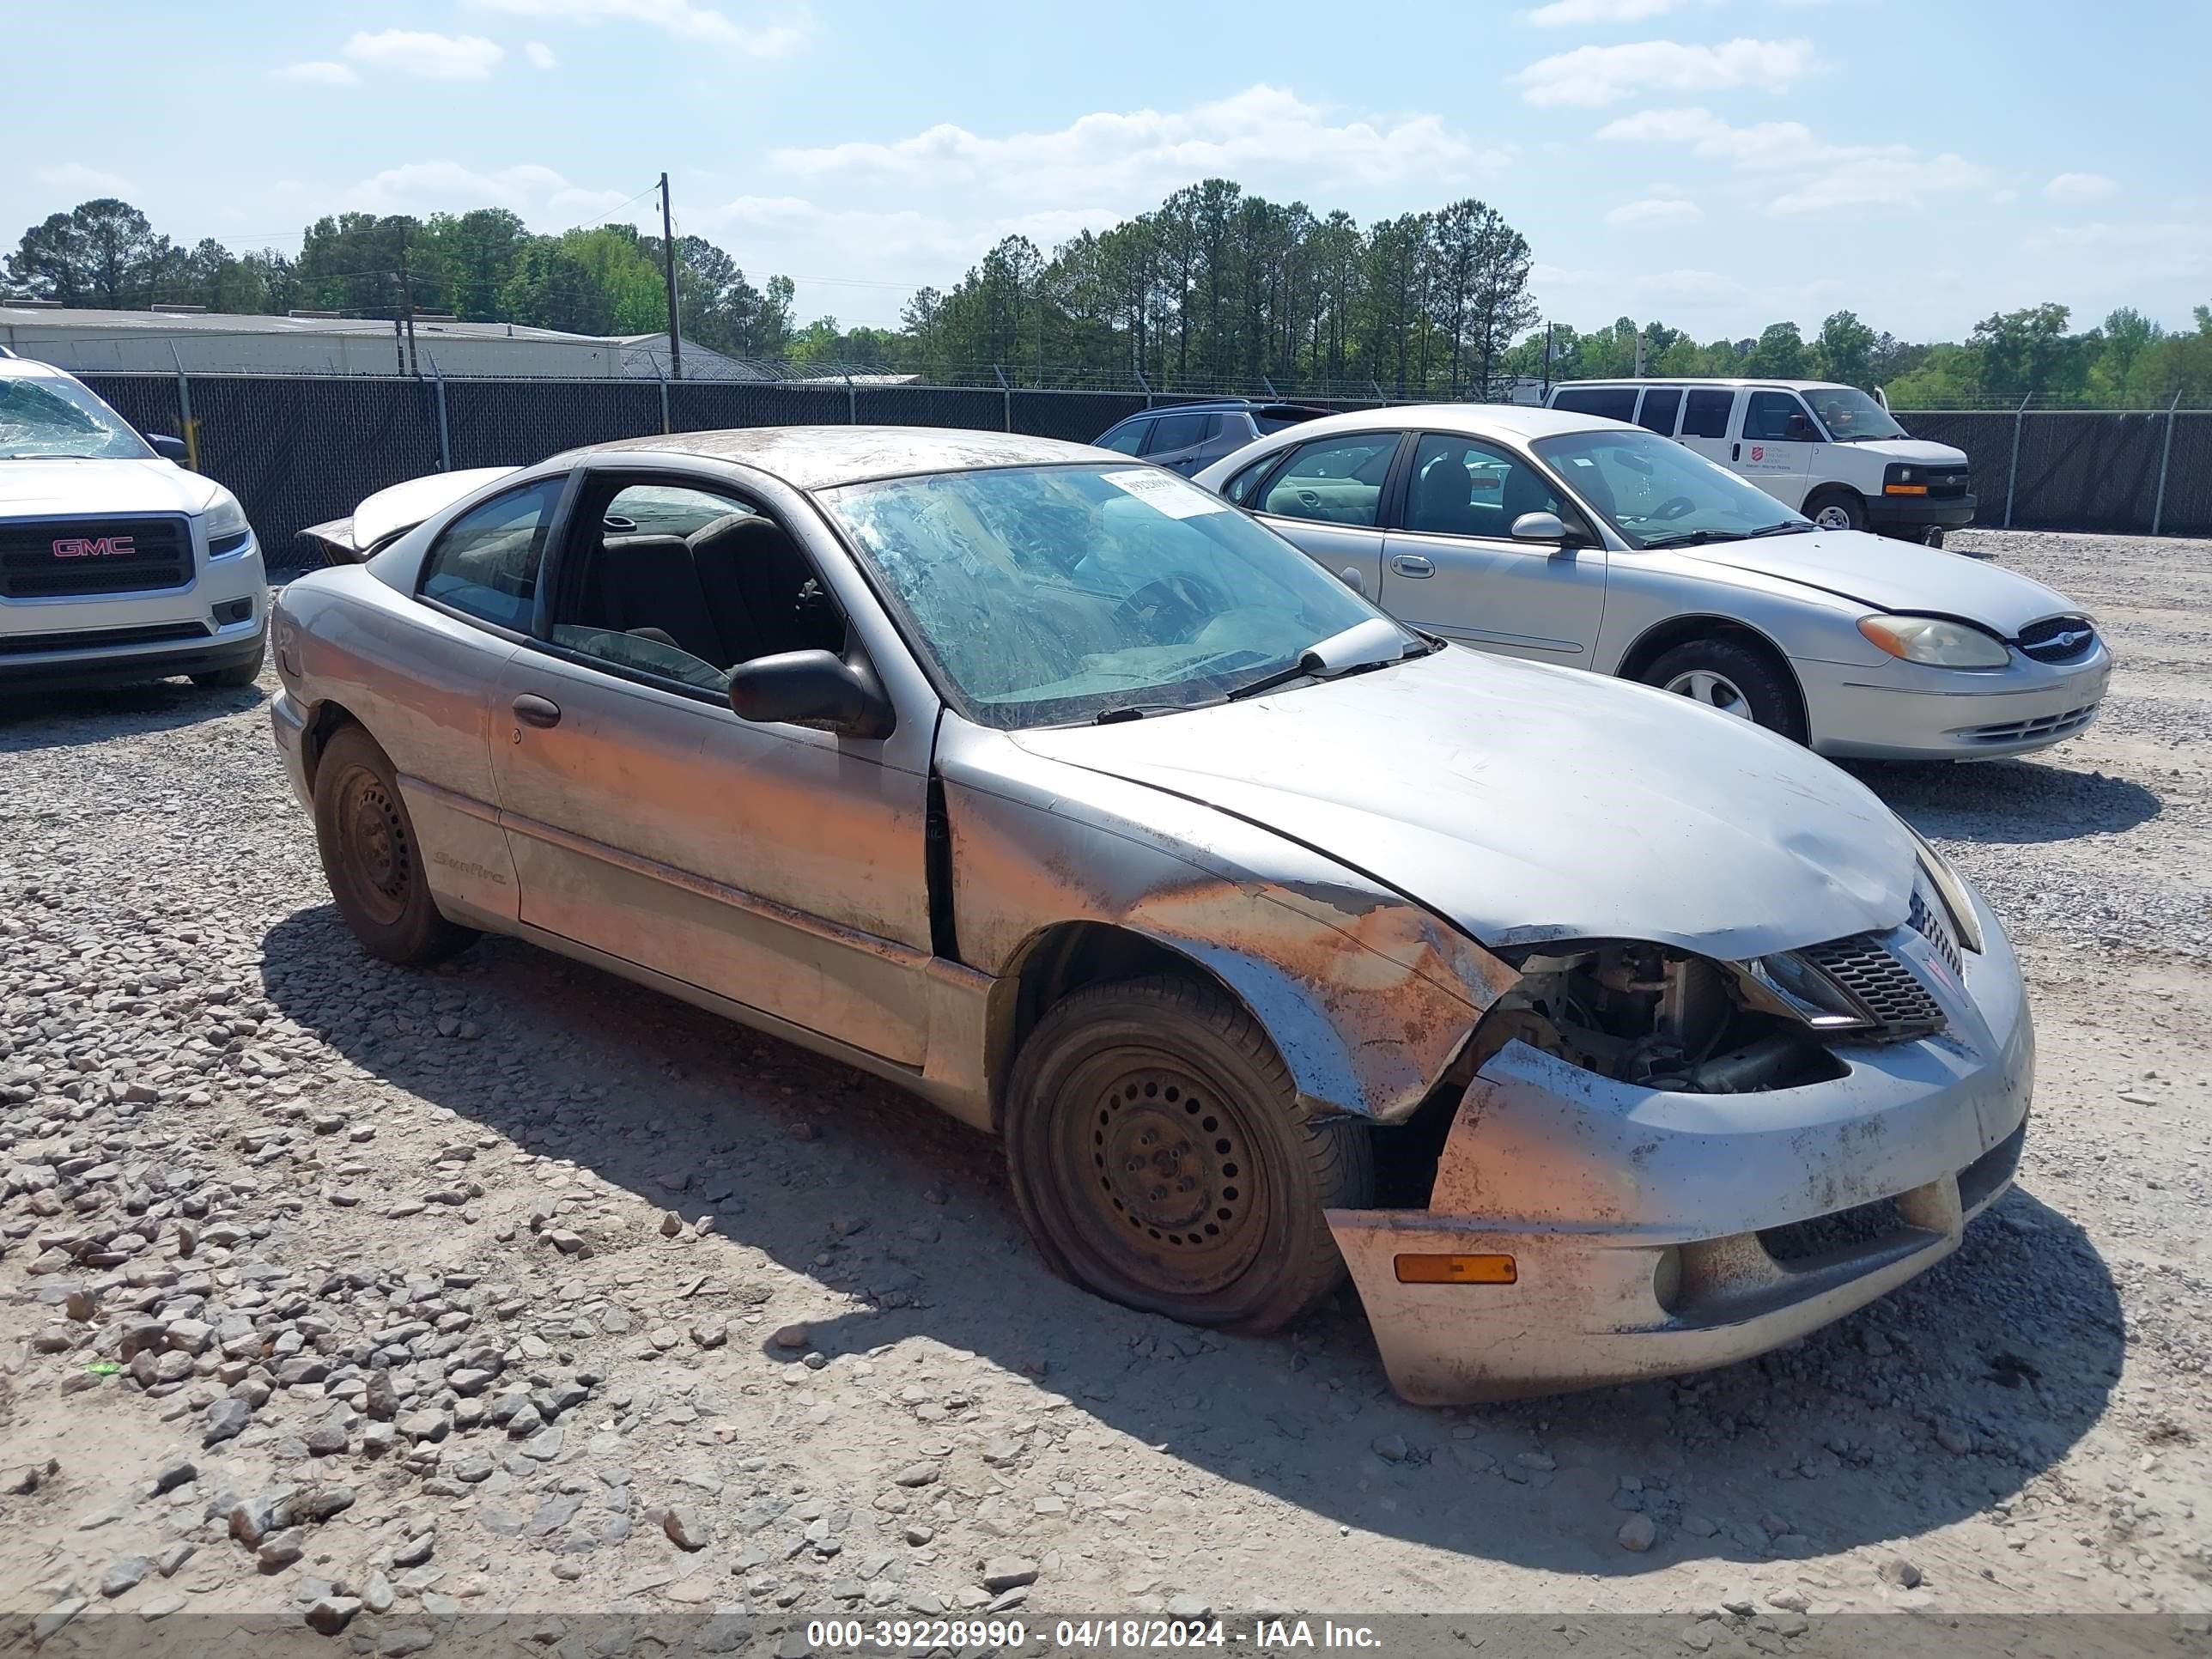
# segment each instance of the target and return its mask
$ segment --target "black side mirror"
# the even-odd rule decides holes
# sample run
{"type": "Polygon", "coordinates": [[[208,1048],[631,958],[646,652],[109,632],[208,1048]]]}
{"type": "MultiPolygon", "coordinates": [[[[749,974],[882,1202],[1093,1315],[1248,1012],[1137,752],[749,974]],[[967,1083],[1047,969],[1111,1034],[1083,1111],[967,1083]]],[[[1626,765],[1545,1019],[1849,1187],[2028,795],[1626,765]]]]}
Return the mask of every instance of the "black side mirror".
{"type": "Polygon", "coordinates": [[[1788,417],[1786,426],[1786,440],[1791,441],[1817,441],[1818,435],[1808,417],[1802,414],[1792,414],[1788,417]]]}
{"type": "Polygon", "coordinates": [[[759,658],[737,665],[729,672],[728,699],[734,714],[749,722],[800,724],[825,727],[842,736],[878,739],[890,734],[896,721],[890,702],[872,671],[823,649],[783,653],[759,658]]]}
{"type": "Polygon", "coordinates": [[[184,465],[188,458],[188,449],[183,440],[173,435],[149,433],[144,434],[145,441],[161,457],[178,465],[184,465]]]}

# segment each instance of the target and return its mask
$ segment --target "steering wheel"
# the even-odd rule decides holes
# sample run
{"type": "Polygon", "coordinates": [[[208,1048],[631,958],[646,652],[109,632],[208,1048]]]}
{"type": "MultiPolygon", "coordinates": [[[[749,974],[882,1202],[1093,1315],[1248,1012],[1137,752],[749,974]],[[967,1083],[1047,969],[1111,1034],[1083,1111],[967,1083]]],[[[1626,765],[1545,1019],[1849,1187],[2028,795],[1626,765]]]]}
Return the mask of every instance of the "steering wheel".
{"type": "Polygon", "coordinates": [[[1175,572],[1148,582],[1124,598],[1115,607],[1116,619],[1129,628],[1142,628],[1152,633],[1185,636],[1217,613],[1228,608],[1226,598],[1208,582],[1187,572],[1175,572]]]}
{"type": "Polygon", "coordinates": [[[1695,510],[1696,503],[1686,496],[1677,495],[1662,502],[1648,515],[1650,519],[1663,521],[1669,521],[1679,519],[1695,510]]]}

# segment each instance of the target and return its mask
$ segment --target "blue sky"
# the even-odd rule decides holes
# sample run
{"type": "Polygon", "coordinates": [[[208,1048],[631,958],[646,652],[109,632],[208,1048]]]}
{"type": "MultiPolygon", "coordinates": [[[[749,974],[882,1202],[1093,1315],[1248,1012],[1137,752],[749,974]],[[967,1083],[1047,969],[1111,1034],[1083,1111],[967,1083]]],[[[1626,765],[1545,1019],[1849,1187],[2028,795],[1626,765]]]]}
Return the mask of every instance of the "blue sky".
{"type": "Polygon", "coordinates": [[[1846,307],[1904,337],[1960,337],[1989,311],[2055,299],[2075,307],[2077,327],[2127,302],[2172,325],[2212,298],[2212,104],[2204,94],[2212,9],[2199,0],[2124,0],[2096,9],[2046,0],[1268,0],[1270,3],[837,3],[837,0],[393,0],[368,8],[228,0],[198,9],[122,1],[99,9],[40,7],[9,19],[11,64],[69,88],[45,107],[88,118],[13,123],[0,188],[0,238],[91,194],[121,193],[173,237],[293,249],[308,217],[340,208],[419,213],[499,203],[543,230],[647,212],[639,196],[667,168],[681,228],[720,241],[755,280],[778,270],[799,278],[800,313],[891,326],[914,285],[949,283],[1000,234],[1021,230],[1042,245],[1149,207],[1177,185],[1218,173],[1268,196],[1372,219],[1477,194],[1528,236],[1547,315],[1590,327],[1626,312],[1717,337],[1846,307]]]}

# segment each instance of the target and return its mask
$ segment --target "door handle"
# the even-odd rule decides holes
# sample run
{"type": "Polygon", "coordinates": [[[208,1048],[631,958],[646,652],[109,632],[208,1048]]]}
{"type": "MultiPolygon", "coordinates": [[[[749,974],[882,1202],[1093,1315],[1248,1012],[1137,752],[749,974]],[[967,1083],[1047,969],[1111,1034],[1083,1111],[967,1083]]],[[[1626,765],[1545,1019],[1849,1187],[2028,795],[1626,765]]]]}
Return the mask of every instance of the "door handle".
{"type": "Polygon", "coordinates": [[[1741,443],[1731,443],[1731,460],[1741,459],[1741,443]]]}
{"type": "Polygon", "coordinates": [[[545,697],[527,693],[516,696],[511,707],[517,719],[524,724],[540,728],[550,728],[558,725],[562,713],[558,704],[545,697]]]}
{"type": "Polygon", "coordinates": [[[1400,554],[1391,559],[1391,568],[1399,574],[1410,578],[1425,579],[1433,575],[1435,568],[1431,561],[1425,556],[1409,554],[1400,554]]]}

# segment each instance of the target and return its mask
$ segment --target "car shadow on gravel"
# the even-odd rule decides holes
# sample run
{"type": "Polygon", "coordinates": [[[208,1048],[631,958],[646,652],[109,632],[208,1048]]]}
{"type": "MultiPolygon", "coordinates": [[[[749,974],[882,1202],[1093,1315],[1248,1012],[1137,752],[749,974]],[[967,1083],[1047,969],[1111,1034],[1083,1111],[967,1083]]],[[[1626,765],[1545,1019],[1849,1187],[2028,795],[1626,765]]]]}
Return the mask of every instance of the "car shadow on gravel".
{"type": "Polygon", "coordinates": [[[1971,763],[1853,761],[1845,767],[1917,830],[1934,838],[1997,845],[2039,844],[2127,831],[2158,816],[2164,804],[2154,791],[2129,779],[2031,759],[1971,763]]]}
{"type": "Polygon", "coordinates": [[[124,687],[11,691],[0,687],[0,755],[82,746],[118,737],[163,732],[199,724],[258,708],[267,697],[261,687],[203,688],[181,679],[124,687]]]}
{"type": "MultiPolygon", "coordinates": [[[[1455,1412],[1413,1407],[1392,1395],[1349,1290],[1284,1334],[1223,1337],[1116,1308],[1053,1277],[1016,1220],[995,1144],[891,1086],[594,970],[507,939],[487,939],[436,972],[412,974],[367,959],[326,904],[284,918],[264,938],[263,978],[270,999],[360,1067],[535,1152],[568,1159],[655,1207],[714,1214],[721,1243],[665,1244],[646,1213],[591,1248],[680,1278],[737,1246],[721,1271],[735,1279],[758,1251],[786,1272],[740,1364],[757,1376],[801,1358],[769,1334],[801,1307],[833,1399],[842,1358],[898,1345],[902,1360],[953,1351],[1033,1378],[1104,1433],[1065,1474],[1094,1494],[1139,1490],[1200,1515],[1222,1500],[1261,1525],[1271,1500],[1361,1531],[1481,1560],[1604,1576],[1632,1575],[1690,1559],[1755,1563],[1906,1539],[1983,1512],[2056,1463],[2100,1416],[2120,1370],[2124,1332],[2112,1278],[2079,1228],[2018,1190],[1975,1226],[1960,1253],[1897,1294],[1786,1351],[1699,1376],[1455,1412]],[[1632,1554],[1617,1534],[1639,1507],[1657,1522],[1654,1547],[1632,1554]],[[1243,1491],[1224,1493],[1164,1472],[1146,1447],[1243,1491]]],[[[927,1438],[969,1443],[961,1411],[924,1429],[880,1380],[847,1460],[861,1502],[927,1438]]],[[[500,1220],[526,1215],[534,1182],[488,1191],[483,1224],[456,1234],[453,1255],[546,1286],[574,1271],[524,1229],[512,1245],[493,1240],[500,1220]]],[[[443,1176],[395,1162],[389,1188],[443,1176]]],[[[1431,1559],[1449,1596],[1453,1565],[1431,1559]]]]}

